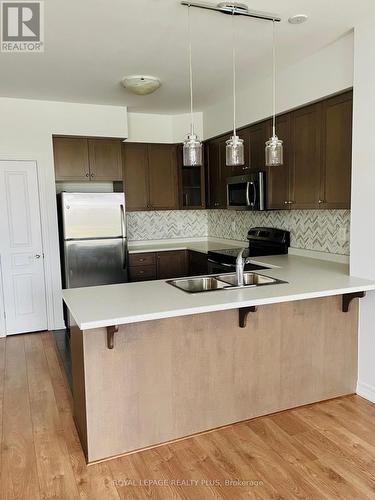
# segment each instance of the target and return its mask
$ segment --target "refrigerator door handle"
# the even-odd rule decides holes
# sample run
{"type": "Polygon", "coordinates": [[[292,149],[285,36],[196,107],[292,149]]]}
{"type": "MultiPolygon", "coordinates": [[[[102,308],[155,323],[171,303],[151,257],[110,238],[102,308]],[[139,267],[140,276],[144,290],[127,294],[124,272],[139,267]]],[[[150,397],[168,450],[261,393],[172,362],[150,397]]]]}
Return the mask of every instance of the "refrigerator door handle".
{"type": "Polygon", "coordinates": [[[121,223],[122,243],[122,249],[123,255],[122,259],[123,265],[123,269],[126,269],[127,265],[127,244],[126,233],[125,216],[125,212],[124,205],[120,203],[121,219],[121,223]]]}
{"type": "Polygon", "coordinates": [[[121,218],[121,230],[122,234],[121,235],[123,239],[126,238],[126,231],[125,216],[125,212],[124,205],[122,204],[120,204],[121,218]]]}

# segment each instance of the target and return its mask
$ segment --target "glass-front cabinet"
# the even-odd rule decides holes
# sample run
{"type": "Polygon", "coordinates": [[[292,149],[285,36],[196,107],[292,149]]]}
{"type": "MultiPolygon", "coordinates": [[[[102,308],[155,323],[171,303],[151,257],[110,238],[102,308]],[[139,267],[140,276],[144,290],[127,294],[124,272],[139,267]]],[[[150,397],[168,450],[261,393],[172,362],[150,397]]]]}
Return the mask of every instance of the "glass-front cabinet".
{"type": "Polygon", "coordinates": [[[183,209],[202,209],[206,207],[205,198],[205,181],[204,166],[191,166],[185,167],[182,163],[182,151],[179,152],[180,188],[180,207],[183,209]]]}

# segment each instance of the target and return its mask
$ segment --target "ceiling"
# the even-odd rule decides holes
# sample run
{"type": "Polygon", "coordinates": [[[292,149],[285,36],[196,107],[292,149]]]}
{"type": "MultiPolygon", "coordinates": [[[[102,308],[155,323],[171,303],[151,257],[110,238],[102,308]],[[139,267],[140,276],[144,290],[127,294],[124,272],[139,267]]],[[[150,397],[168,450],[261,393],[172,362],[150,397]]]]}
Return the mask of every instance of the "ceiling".
{"type": "MultiPolygon", "coordinates": [[[[40,54],[0,53],[0,96],[129,106],[130,110],[139,112],[174,113],[186,112],[189,105],[187,71],[187,8],[180,5],[179,0],[49,0],[45,3],[45,52],[40,54]],[[163,85],[155,94],[142,97],[132,95],[121,86],[120,81],[124,75],[143,74],[159,76],[163,85]]],[[[251,9],[272,12],[282,15],[282,22],[277,26],[278,56],[280,66],[288,65],[309,55],[333,42],[353,27],[359,14],[363,16],[373,0],[342,0],[338,1],[316,0],[246,0],[251,9]],[[290,15],[306,13],[310,20],[302,25],[291,25],[286,21],[290,15]]],[[[231,17],[223,14],[191,8],[194,77],[196,108],[201,110],[231,93],[231,17]]],[[[245,87],[250,81],[271,71],[271,53],[272,23],[236,16],[236,44],[238,48],[238,87],[245,87]]]]}

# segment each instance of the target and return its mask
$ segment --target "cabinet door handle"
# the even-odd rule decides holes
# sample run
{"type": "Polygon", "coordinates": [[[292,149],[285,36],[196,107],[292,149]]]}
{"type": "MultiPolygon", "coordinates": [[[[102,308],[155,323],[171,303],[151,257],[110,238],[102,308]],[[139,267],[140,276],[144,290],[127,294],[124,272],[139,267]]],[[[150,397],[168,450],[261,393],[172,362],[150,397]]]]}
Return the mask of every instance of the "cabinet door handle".
{"type": "Polygon", "coordinates": [[[93,173],[91,173],[90,176],[92,178],[94,178],[95,174],[93,173]]]}
{"type": "Polygon", "coordinates": [[[88,178],[89,177],[89,173],[87,173],[84,175],[88,178]]]}
{"type": "Polygon", "coordinates": [[[323,204],[324,202],[324,200],[319,200],[318,202],[319,204],[323,204]]]}

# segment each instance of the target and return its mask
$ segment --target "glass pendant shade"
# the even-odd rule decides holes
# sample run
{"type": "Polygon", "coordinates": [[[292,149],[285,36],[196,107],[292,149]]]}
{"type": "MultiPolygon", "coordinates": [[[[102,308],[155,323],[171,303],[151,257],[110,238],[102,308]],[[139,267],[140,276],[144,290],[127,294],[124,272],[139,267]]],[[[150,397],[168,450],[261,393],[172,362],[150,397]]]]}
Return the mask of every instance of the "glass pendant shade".
{"type": "Polygon", "coordinates": [[[283,166],[283,141],[278,139],[278,138],[275,134],[266,142],[265,155],[265,160],[266,166],[283,166]]]}
{"type": "Polygon", "coordinates": [[[193,134],[188,134],[183,144],[183,166],[202,166],[202,144],[198,139],[197,135],[193,134]]]}
{"type": "Polygon", "coordinates": [[[236,135],[233,135],[230,139],[226,141],[226,166],[244,166],[244,147],[243,140],[236,135]]]}

